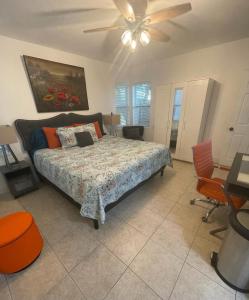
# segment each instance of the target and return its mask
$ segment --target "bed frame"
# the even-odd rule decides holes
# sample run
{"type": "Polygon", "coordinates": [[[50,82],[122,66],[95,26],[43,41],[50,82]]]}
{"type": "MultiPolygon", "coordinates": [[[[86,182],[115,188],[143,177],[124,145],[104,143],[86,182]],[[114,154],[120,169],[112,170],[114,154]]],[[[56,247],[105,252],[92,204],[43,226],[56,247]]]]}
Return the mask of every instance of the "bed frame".
{"type": "MultiPolygon", "coordinates": [[[[73,113],[67,114],[63,113],[54,117],[45,119],[35,120],[29,120],[19,119],[14,122],[17,131],[19,135],[22,142],[23,150],[28,152],[30,158],[33,164],[32,147],[30,141],[33,130],[43,127],[57,127],[68,126],[74,123],[90,123],[98,121],[100,126],[100,129],[103,135],[105,134],[103,127],[103,121],[102,114],[100,113],[89,115],[81,115],[73,113]]],[[[130,194],[137,189],[155,175],[159,173],[163,176],[164,172],[165,166],[163,166],[148,179],[140,183],[132,189],[128,191],[117,200],[117,201],[106,206],[105,210],[106,212],[115,206],[124,199],[130,194]]],[[[56,186],[44,177],[38,172],[41,179],[46,181],[53,186],[68,199],[69,199],[78,206],[81,206],[56,186]]],[[[94,228],[97,229],[99,228],[99,223],[97,219],[92,219],[94,224],[94,228]]]]}

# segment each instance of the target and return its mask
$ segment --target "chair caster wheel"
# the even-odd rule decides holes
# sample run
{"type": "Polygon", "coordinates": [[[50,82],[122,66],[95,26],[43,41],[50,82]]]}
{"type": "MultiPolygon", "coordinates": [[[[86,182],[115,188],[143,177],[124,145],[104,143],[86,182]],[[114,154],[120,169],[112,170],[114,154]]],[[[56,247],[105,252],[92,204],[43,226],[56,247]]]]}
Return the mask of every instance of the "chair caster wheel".
{"type": "Polygon", "coordinates": [[[190,204],[193,205],[195,204],[195,199],[191,199],[193,200],[190,200],[190,204]]]}
{"type": "Polygon", "coordinates": [[[202,221],[205,223],[208,223],[208,219],[206,217],[202,217],[202,221]]]}

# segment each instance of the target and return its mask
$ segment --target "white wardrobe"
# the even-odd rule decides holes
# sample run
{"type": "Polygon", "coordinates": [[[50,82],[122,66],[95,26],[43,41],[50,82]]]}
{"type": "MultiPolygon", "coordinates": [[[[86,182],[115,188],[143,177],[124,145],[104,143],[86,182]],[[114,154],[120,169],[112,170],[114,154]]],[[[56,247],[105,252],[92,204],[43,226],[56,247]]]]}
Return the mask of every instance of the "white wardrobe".
{"type": "Polygon", "coordinates": [[[170,84],[156,87],[155,95],[154,118],[154,142],[165,144],[170,149],[173,157],[177,159],[192,162],[192,146],[203,140],[207,117],[209,109],[212,92],[214,81],[211,79],[202,79],[196,80],[170,84]]]}

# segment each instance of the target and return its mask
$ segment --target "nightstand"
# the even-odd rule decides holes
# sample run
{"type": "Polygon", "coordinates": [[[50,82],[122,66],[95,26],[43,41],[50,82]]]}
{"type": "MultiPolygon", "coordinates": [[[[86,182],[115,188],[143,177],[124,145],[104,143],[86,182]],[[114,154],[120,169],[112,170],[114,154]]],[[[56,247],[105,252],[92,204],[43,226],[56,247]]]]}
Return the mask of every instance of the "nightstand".
{"type": "Polygon", "coordinates": [[[26,161],[20,161],[16,164],[13,164],[8,167],[4,166],[0,166],[0,171],[3,175],[5,178],[7,184],[12,195],[16,198],[27,193],[32,191],[38,189],[39,185],[39,180],[32,165],[26,161]]]}

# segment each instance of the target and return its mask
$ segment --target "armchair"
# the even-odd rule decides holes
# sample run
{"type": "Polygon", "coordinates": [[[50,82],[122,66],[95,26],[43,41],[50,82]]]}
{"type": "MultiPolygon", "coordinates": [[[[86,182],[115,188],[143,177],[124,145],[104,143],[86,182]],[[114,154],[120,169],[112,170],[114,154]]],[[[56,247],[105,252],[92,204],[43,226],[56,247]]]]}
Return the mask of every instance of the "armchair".
{"type": "Polygon", "coordinates": [[[144,140],[143,138],[144,130],[144,126],[124,126],[123,129],[123,137],[129,139],[139,140],[143,141],[144,140]]]}

